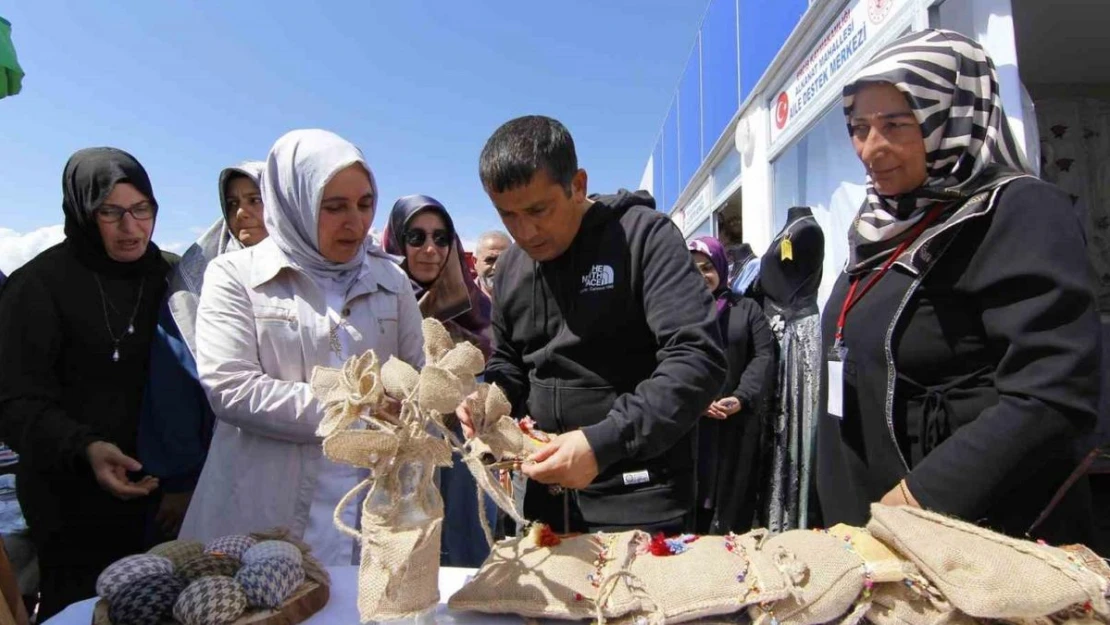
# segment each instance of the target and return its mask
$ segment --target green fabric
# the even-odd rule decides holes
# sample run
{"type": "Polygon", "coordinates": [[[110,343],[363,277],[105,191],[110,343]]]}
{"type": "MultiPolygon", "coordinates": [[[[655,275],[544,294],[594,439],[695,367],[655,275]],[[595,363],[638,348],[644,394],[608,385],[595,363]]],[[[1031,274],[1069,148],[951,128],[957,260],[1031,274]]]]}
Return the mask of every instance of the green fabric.
{"type": "Polygon", "coordinates": [[[0,98],[17,94],[21,91],[24,73],[19,65],[15,49],[11,39],[11,23],[0,16],[0,98]]]}

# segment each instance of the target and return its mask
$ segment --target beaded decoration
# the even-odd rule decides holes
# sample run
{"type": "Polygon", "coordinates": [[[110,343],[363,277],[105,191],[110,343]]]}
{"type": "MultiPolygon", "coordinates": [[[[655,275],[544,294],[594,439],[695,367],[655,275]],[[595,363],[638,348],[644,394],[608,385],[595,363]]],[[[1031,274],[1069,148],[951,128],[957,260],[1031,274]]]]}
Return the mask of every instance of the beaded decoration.
{"type": "MultiPolygon", "coordinates": [[[[862,595],[863,600],[870,599],[875,585],[872,568],[865,561],[862,566],[864,578],[864,589],[862,595]]],[[[852,542],[852,538],[849,534],[842,537],[843,543],[843,547],[848,551],[854,554],[862,560],[865,559],[857,553],[852,542]]],[[[814,529],[815,532],[835,536],[827,529],[814,529]]]]}
{"type": "Polygon", "coordinates": [[[594,571],[587,575],[587,579],[595,589],[600,587],[603,577],[603,572],[605,568],[613,559],[613,548],[615,540],[615,536],[610,536],[606,539],[604,534],[598,533],[597,539],[600,550],[594,562],[594,571]]]}
{"type": "Polygon", "coordinates": [[[751,563],[745,548],[739,541],[739,537],[734,533],[730,533],[725,536],[724,545],[727,551],[742,558],[744,562],[743,568],[737,576],[737,580],[740,584],[746,582],[750,569],[751,563]]]}

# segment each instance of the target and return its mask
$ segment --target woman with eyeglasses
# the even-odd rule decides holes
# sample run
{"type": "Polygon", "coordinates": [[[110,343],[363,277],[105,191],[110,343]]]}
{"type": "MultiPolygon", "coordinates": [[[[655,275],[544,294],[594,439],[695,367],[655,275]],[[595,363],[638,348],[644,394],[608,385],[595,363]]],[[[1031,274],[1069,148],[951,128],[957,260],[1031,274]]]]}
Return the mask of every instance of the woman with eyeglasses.
{"type": "MultiPolygon", "coordinates": [[[[464,251],[449,213],[438,200],[425,195],[409,195],[396,200],[383,236],[386,251],[402,258],[401,265],[410,279],[424,317],[433,317],[443,322],[456,341],[465,340],[477,345],[488,359],[490,352],[489,328],[490,320],[490,300],[479,288],[464,262],[464,251]]],[[[479,522],[474,479],[460,459],[454,466],[439,473],[439,484],[445,506],[442,564],[447,566],[477,567],[489,556],[489,549],[479,522]]],[[[497,509],[487,498],[487,519],[497,518],[497,509]]]]}
{"type": "Polygon", "coordinates": [[[97,576],[111,561],[143,550],[144,527],[159,480],[145,474],[137,458],[137,431],[153,333],[174,255],[163,255],[151,240],[158,208],[147,173],[134,157],[113,147],[78,150],[68,161],[62,179],[66,238],[12,274],[0,299],[0,436],[21,456],[17,477],[18,496],[38,553],[41,599],[38,618],[41,623],[71,603],[94,596],[97,576]]]}
{"type": "MultiPolygon", "coordinates": [[[[355,541],[336,529],[333,517],[340,499],[367,476],[362,470],[324,458],[317,430],[325,409],[312,395],[309,381],[315,366],[339,368],[349,359],[372,349],[383,363],[393,356],[419,369],[424,363],[421,317],[408,281],[392,260],[368,236],[379,195],[374,176],[361,151],[345,139],[325,130],[296,130],[276,141],[267,159],[261,185],[268,238],[257,245],[220,256],[209,264],[200,298],[196,331],[198,371],[217,419],[211,447],[181,531],[181,537],[203,540],[283,525],[312,547],[315,557],[327,565],[352,565],[358,557],[355,541]]],[[[342,519],[352,527],[357,521],[357,503],[341,510],[342,519]]]]}

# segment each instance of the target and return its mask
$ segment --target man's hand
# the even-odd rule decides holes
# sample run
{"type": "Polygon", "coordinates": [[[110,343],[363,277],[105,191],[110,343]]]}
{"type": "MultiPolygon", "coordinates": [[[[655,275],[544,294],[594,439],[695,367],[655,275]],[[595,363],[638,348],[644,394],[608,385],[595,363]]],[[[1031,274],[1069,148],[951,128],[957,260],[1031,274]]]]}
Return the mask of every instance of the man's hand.
{"type": "Polygon", "coordinates": [[[106,491],[119,499],[126,500],[147,496],[158,487],[158,480],[152,476],[147,476],[138,482],[133,482],[126,476],[129,471],[139,471],[142,467],[138,461],[123,454],[121,450],[113,444],[98,440],[87,447],[86,452],[89,462],[98,483],[106,491]]]}
{"type": "Polygon", "coordinates": [[[191,500],[192,491],[180,493],[163,493],[161,501],[155,519],[159,527],[166,537],[174,540],[179,534],[183,520],[191,500]]]}
{"type": "Polygon", "coordinates": [[[470,401],[478,401],[478,395],[476,391],[463,400],[457,408],[455,413],[461,425],[465,439],[470,439],[474,437],[475,433],[473,418],[470,407],[470,401]]]}
{"type": "Polygon", "coordinates": [[[579,430],[560,435],[533,454],[522,466],[523,473],[529,478],[543,484],[558,485],[572,489],[582,489],[592,483],[599,473],[596,457],[585,435],[579,430]]]}
{"type": "Polygon", "coordinates": [[[880,503],[889,506],[907,506],[917,508],[921,508],[920,504],[912,494],[906,484],[905,480],[902,481],[881,498],[880,503]]]}

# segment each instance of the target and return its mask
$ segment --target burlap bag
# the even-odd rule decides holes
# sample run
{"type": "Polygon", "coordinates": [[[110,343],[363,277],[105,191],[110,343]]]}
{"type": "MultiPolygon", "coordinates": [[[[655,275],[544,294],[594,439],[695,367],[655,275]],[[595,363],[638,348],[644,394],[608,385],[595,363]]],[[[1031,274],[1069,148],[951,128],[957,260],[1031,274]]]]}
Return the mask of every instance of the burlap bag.
{"type": "Polygon", "coordinates": [[[372,351],[346,362],[342,370],[315,368],[311,383],[314,395],[325,405],[325,414],[317,433],[324,438],[323,451],[329,459],[369,470],[372,476],[347,493],[338,504],[334,519],[338,529],[360,541],[362,558],[359,573],[359,610],[362,621],[403,619],[422,613],[439,603],[438,576],[444,504],[433,481],[436,466],[451,466],[452,446],[443,438],[449,435],[442,415],[452,411],[475,386],[474,377],[485,365],[480,351],[468,344],[453,345],[442,325],[433,319],[424,320],[426,366],[419,374],[409,365],[393,357],[381,367],[372,351]],[[341,511],[368,489],[362,504],[361,531],[344,524],[341,511]]]}
{"type": "Polygon", "coordinates": [[[590,618],[601,624],[634,623],[638,625],[693,622],[736,622],[746,606],[768,603],[786,597],[791,587],[767,551],[759,548],[766,533],[758,532],[731,539],[736,547],[729,551],[726,537],[708,536],[687,544],[685,552],[656,557],[647,549],[651,536],[635,531],[616,534],[587,535],[564,539],[554,547],[539,547],[530,535],[499,542],[474,578],[449,600],[449,607],[454,610],[571,620],[590,618]],[[607,548],[610,553],[601,567],[597,555],[607,548]]]}
{"type": "Polygon", "coordinates": [[[606,583],[633,555],[635,532],[603,535],[583,535],[562,539],[559,544],[551,547],[540,547],[531,535],[507,539],[497,543],[475,576],[449,599],[449,609],[493,614],[515,614],[526,617],[571,620],[596,618],[599,606],[604,618],[620,617],[640,608],[640,600],[629,591],[626,585],[613,582],[606,583]],[[603,583],[606,587],[603,603],[599,604],[603,583]],[[606,556],[603,563],[598,559],[604,550],[606,556]]]}
{"type": "Polygon", "coordinates": [[[876,585],[872,593],[871,602],[866,614],[866,620],[875,625],[976,625],[976,620],[958,611],[940,596],[906,582],[890,582],[876,585]]]}
{"type": "Polygon", "coordinates": [[[847,535],[811,530],[792,530],[767,539],[764,549],[780,569],[790,585],[790,594],[772,605],[770,610],[760,607],[750,608],[749,613],[756,625],[774,620],[783,625],[815,625],[840,619],[850,612],[856,602],[874,584],[874,576],[864,559],[855,549],[855,544],[867,545],[872,539],[865,534],[847,535]]]}
{"type": "Polygon", "coordinates": [[[1028,619],[1057,613],[1079,606],[1088,606],[1093,613],[1105,617],[1107,613],[1107,581],[1089,570],[1063,550],[1027,541],[1018,540],[957,520],[911,507],[890,507],[877,504],[872,506],[872,520],[867,527],[874,536],[914,563],[926,577],[956,609],[972,617],[1000,619],[1028,619]]]}
{"type": "Polygon", "coordinates": [[[324,455],[336,461],[354,464],[353,460],[363,458],[361,466],[373,470],[373,476],[359,485],[340,500],[334,518],[337,528],[361,542],[358,606],[363,621],[400,619],[421,613],[439,603],[438,577],[443,511],[443,502],[433,481],[434,467],[450,465],[450,450],[443,440],[424,438],[420,445],[402,443],[374,431],[342,431],[332,435],[324,441],[324,455]],[[346,525],[341,518],[341,511],[368,487],[370,492],[363,501],[360,531],[346,525]]]}
{"type": "Polygon", "coordinates": [[[774,551],[768,547],[765,531],[757,531],[740,536],[704,536],[686,545],[686,552],[668,556],[642,554],[631,562],[629,583],[633,589],[640,589],[641,607],[638,613],[648,618],[648,622],[681,623],[742,612],[746,607],[766,604],[784,599],[790,590],[790,582],[773,560],[774,551]],[[734,545],[731,550],[726,547],[730,541],[734,545]]]}

